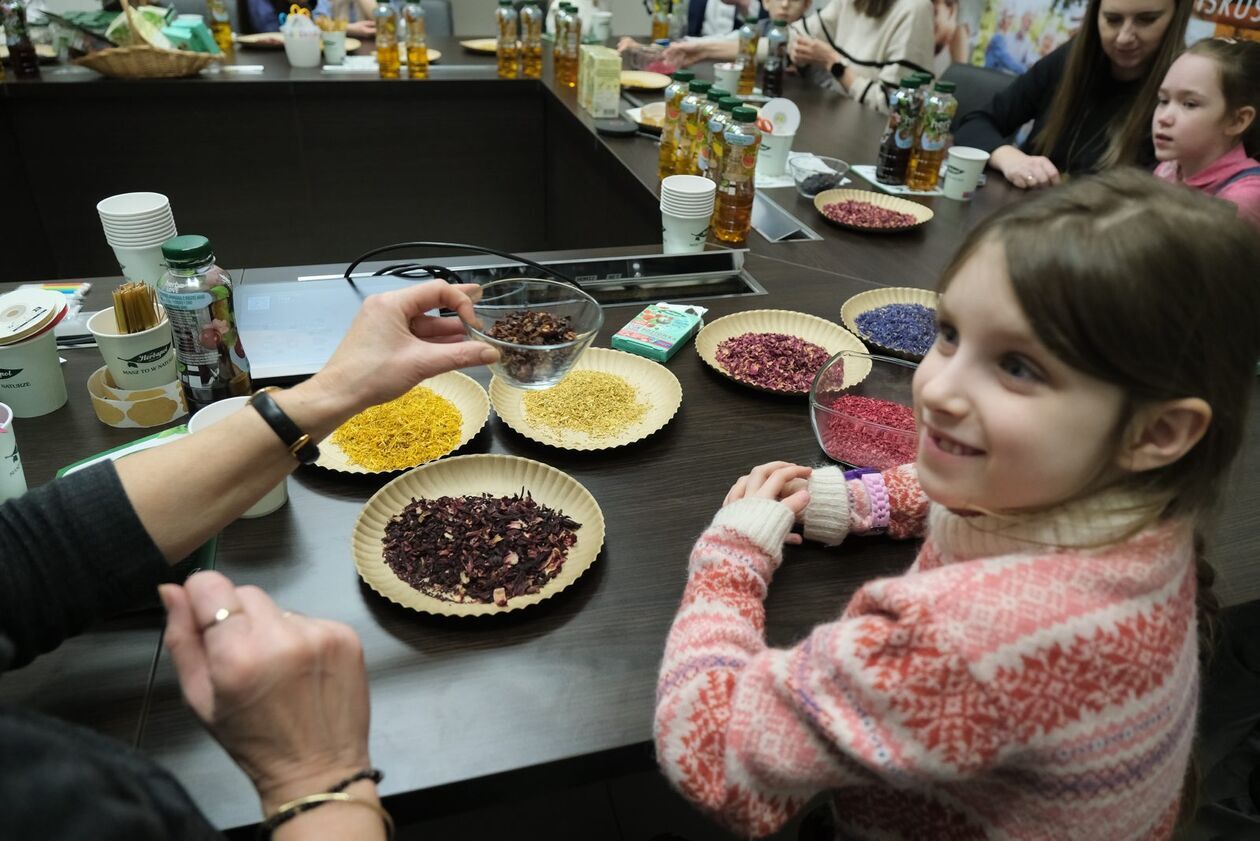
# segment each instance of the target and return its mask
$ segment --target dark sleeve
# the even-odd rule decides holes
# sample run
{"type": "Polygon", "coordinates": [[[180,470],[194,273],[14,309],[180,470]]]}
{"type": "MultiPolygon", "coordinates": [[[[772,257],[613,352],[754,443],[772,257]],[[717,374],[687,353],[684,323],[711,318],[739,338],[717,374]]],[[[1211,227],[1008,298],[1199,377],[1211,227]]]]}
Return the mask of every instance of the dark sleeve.
{"type": "Polygon", "coordinates": [[[953,141],[958,145],[976,147],[989,152],[1010,142],[1020,127],[1030,120],[1039,119],[1045,114],[1063,76],[1072,41],[1070,40],[1033,65],[1030,69],[993,97],[989,104],[966,115],[961,119],[953,141]]]}
{"type": "Polygon", "coordinates": [[[14,645],[13,667],[25,664],[105,616],[128,607],[153,594],[156,584],[170,579],[172,571],[136,515],[110,460],[59,479],[0,506],[0,635],[8,637],[14,645]]]}
{"type": "Polygon", "coordinates": [[[73,725],[14,708],[0,707],[0,817],[0,837],[8,841],[47,841],[51,839],[92,839],[96,841],[222,841],[223,837],[206,820],[177,781],[147,757],[131,751],[127,745],[73,725]]]}

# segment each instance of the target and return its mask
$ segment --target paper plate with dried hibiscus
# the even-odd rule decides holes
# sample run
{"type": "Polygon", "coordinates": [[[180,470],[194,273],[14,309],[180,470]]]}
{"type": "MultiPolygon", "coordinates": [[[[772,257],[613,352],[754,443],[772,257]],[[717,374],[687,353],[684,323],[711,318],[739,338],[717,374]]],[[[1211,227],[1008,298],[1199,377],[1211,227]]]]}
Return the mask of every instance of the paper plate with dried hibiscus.
{"type": "Polygon", "coordinates": [[[785,310],[751,310],[719,318],[703,328],[696,337],[695,347],[702,360],[720,373],[742,384],[770,393],[805,397],[808,393],[814,377],[830,357],[842,350],[866,352],[866,348],[858,338],[838,324],[813,315],[785,310]]]}
{"type": "Polygon", "coordinates": [[[393,602],[428,614],[470,616],[509,612],[536,604],[566,589],[594,563],[604,542],[604,517],[594,497],[572,477],[540,462],[508,455],[469,455],[431,463],[397,477],[371,497],[357,520],[352,535],[352,552],[358,573],[371,588],[393,602]]]}

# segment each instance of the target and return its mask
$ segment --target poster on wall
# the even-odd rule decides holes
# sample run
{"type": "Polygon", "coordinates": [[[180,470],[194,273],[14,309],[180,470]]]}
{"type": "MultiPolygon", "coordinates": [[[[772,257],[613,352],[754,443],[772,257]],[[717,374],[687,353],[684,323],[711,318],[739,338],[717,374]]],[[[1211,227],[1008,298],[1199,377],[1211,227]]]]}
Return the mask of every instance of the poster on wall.
{"type": "Polygon", "coordinates": [[[1187,33],[1187,44],[1207,37],[1226,37],[1243,38],[1260,41],[1260,0],[1196,0],[1187,33]]]}

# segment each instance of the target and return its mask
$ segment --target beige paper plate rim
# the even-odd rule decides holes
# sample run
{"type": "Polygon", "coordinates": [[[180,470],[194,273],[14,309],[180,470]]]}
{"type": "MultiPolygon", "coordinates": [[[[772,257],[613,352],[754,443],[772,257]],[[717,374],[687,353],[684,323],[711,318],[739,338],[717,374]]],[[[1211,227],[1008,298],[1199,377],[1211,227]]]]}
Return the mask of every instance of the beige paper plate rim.
{"type": "Polygon", "coordinates": [[[840,313],[842,323],[852,333],[871,346],[904,359],[915,361],[922,359],[922,355],[914,354],[879,343],[862,333],[857,324],[857,317],[869,311],[892,304],[918,304],[936,310],[939,296],[935,291],[909,287],[887,287],[863,292],[851,297],[842,305],[840,313]]]}
{"type": "Polygon", "coordinates": [[[848,188],[823,191],[815,196],[814,203],[817,212],[829,223],[846,229],[868,233],[901,233],[917,229],[935,217],[933,210],[914,201],[881,192],[848,188]],[[823,211],[824,205],[849,200],[866,203],[882,208],[911,215],[917,220],[914,225],[898,228],[858,226],[834,220],[823,211]]]}
{"type": "Polygon", "coordinates": [[[724,377],[751,389],[780,396],[808,397],[808,390],[799,392],[770,389],[752,384],[731,375],[716,359],[716,348],[723,340],[747,333],[770,332],[790,335],[823,347],[830,357],[844,349],[868,353],[866,346],[853,334],[840,325],[820,317],[795,311],[763,309],[740,312],[719,318],[702,328],[695,340],[696,351],[705,363],[724,377]]]}
{"type": "Polygon", "coordinates": [[[470,52],[485,54],[493,54],[497,52],[497,39],[493,38],[482,38],[478,39],[469,39],[459,41],[460,45],[470,52]]]}
{"type": "MultiPolygon", "coordinates": [[[[461,415],[460,437],[455,446],[440,455],[421,463],[425,464],[444,457],[460,449],[479,433],[488,421],[490,404],[485,390],[472,378],[458,371],[452,371],[424,380],[416,385],[428,388],[453,403],[461,415]]],[[[311,464],[316,467],[339,473],[358,475],[391,475],[420,466],[415,465],[385,470],[370,470],[350,461],[348,456],[329,436],[318,444],[321,457],[311,464]]]]}
{"type": "Polygon", "coordinates": [[[621,71],[620,78],[620,83],[623,88],[634,90],[661,90],[668,86],[671,80],[669,76],[655,72],[631,70],[632,71],[621,71]]]}
{"type": "Polygon", "coordinates": [[[400,475],[378,490],[366,503],[354,525],[351,537],[351,552],[357,571],[364,582],[381,596],[404,607],[434,615],[463,617],[510,613],[543,602],[571,586],[595,563],[605,539],[605,520],[597,501],[583,485],[567,474],[541,462],[510,455],[474,454],[433,462],[400,475]],[[536,593],[509,599],[507,605],[450,602],[422,593],[400,579],[384,561],[381,545],[386,524],[414,497],[475,494],[483,492],[510,494],[525,488],[537,502],[560,511],[580,523],[575,544],[570,548],[561,572],[536,593]]]}
{"type": "Polygon", "coordinates": [[[650,406],[643,419],[614,437],[598,438],[574,431],[570,439],[545,426],[532,423],[524,411],[523,400],[526,392],[511,387],[497,377],[492,379],[490,387],[490,401],[501,420],[512,429],[525,437],[548,446],[571,451],[595,451],[627,446],[648,437],[666,426],[677,413],[682,401],[682,387],[676,376],[662,365],[639,356],[614,349],[588,348],[569,372],[586,370],[603,372],[620,376],[634,386],[642,398],[646,390],[650,406]]]}

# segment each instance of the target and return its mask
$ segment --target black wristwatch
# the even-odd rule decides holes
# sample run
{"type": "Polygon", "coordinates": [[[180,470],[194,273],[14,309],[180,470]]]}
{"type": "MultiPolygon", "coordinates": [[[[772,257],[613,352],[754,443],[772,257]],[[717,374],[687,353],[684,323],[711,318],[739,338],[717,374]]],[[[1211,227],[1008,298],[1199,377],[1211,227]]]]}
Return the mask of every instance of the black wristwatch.
{"type": "Polygon", "coordinates": [[[309,435],[301,431],[297,426],[278,405],[268,392],[280,390],[273,386],[261,389],[252,396],[249,403],[268,424],[296,459],[303,464],[311,464],[319,458],[320,453],[316,443],[312,441],[309,435]]]}
{"type": "Polygon", "coordinates": [[[847,66],[842,61],[837,61],[831,65],[829,69],[832,76],[838,80],[842,79],[847,66]]]}

